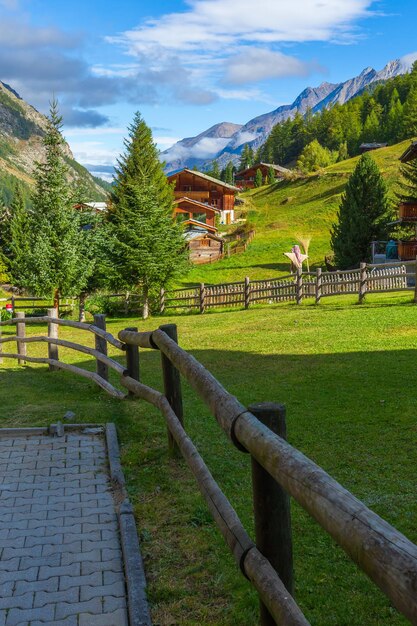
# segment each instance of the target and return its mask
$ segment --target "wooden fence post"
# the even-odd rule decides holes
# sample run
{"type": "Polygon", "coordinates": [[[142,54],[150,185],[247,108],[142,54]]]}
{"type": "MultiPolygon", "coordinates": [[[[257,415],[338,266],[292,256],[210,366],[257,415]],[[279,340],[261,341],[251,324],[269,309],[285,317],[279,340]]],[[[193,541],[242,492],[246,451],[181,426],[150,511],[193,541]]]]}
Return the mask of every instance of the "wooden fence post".
{"type": "Polygon", "coordinates": [[[245,277],[244,282],[244,303],[245,309],[248,309],[250,304],[250,279],[249,277],[245,277]]]}
{"type": "Polygon", "coordinates": [[[367,289],[367,268],[366,263],[362,262],[360,264],[360,276],[359,297],[359,303],[363,303],[363,301],[365,297],[367,289]]]}
{"type": "MultiPolygon", "coordinates": [[[[25,322],[24,320],[25,316],[25,312],[19,311],[15,313],[15,317],[23,320],[16,323],[16,334],[18,338],[25,338],[25,322]]],[[[22,357],[18,359],[18,364],[22,366],[25,362],[24,356],[25,357],[27,353],[27,347],[25,342],[20,341],[17,338],[17,352],[22,357]]]]}
{"type": "MultiPolygon", "coordinates": [[[[48,322],[48,337],[55,339],[58,339],[59,326],[51,322],[48,322]]],[[[58,360],[58,345],[52,343],[48,343],[48,358],[51,359],[58,360]]],[[[47,308],[47,314],[49,318],[58,318],[58,310],[55,308],[47,308]]],[[[60,369],[55,366],[50,364],[48,369],[51,371],[57,371],[60,369]]]]}
{"type": "Polygon", "coordinates": [[[296,303],[297,305],[301,304],[303,295],[303,285],[302,272],[302,268],[297,268],[296,281],[296,303]]]}
{"type": "Polygon", "coordinates": [[[205,295],[206,297],[205,287],[204,283],[200,283],[199,296],[199,307],[200,313],[204,313],[205,311],[205,295]]]}
{"type": "MultiPolygon", "coordinates": [[[[137,381],[140,381],[140,366],[139,347],[136,345],[126,344],[126,361],[127,375],[137,381]]],[[[125,329],[125,330],[134,332],[138,332],[138,327],[130,327],[125,329]]],[[[133,392],[129,391],[129,396],[134,396],[135,394],[133,392]]]]}
{"type": "MultiPolygon", "coordinates": [[[[289,496],[261,465],[252,458],[252,477],[256,544],[261,553],[266,557],[277,572],[288,592],[293,596],[293,565],[290,502],[289,496]]],[[[271,403],[261,403],[249,406],[248,410],[263,424],[282,438],[286,439],[285,405],[271,403]]],[[[260,602],[260,626],[275,626],[275,622],[266,607],[260,602]]]]}
{"type": "Polygon", "coordinates": [[[315,295],[315,302],[316,304],[320,304],[321,297],[322,293],[322,270],[321,268],[317,268],[316,273],[315,295]]]}
{"type": "MultiPolygon", "coordinates": [[[[183,424],[183,408],[181,384],[180,374],[176,367],[171,362],[168,357],[164,355],[161,350],[161,359],[163,378],[164,390],[164,394],[181,424],[183,424]]],[[[174,324],[166,324],[159,327],[160,330],[164,332],[174,341],[178,344],[177,326],[174,324]]],[[[168,429],[168,448],[170,456],[181,456],[178,447],[169,430],[168,429]]]]}
{"type": "MultiPolygon", "coordinates": [[[[96,371],[99,376],[108,382],[108,365],[96,359],[96,371]]],[[[98,351],[107,356],[107,341],[103,338],[95,334],[95,347],[98,351]]],[[[106,318],[104,314],[94,314],[94,325],[103,330],[106,330],[106,318]]]]}
{"type": "Polygon", "coordinates": [[[165,310],[165,289],[162,287],[161,286],[160,293],[160,299],[159,304],[160,302],[160,314],[163,314],[165,310]]]}
{"type": "MultiPolygon", "coordinates": [[[[415,277],[415,285],[414,298],[414,302],[417,303],[417,257],[416,255],[416,260],[415,277]]],[[[407,281],[407,278],[406,279],[407,281]]]]}

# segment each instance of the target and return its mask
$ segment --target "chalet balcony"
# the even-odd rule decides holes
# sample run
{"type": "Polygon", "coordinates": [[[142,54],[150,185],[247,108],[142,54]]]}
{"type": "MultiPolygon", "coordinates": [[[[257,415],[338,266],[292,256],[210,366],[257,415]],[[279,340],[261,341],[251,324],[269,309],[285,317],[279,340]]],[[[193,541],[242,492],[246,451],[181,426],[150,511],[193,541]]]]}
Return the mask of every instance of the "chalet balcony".
{"type": "Polygon", "coordinates": [[[208,202],[210,198],[210,192],[206,190],[202,190],[200,191],[196,190],[190,191],[177,191],[177,189],[174,193],[176,199],[184,197],[201,202],[208,202]]]}
{"type": "MultiPolygon", "coordinates": [[[[415,260],[417,256],[417,240],[410,240],[406,241],[398,241],[398,255],[399,259],[403,261],[410,260],[415,260]]],[[[417,214],[415,219],[417,220],[417,214]]]]}
{"type": "Polygon", "coordinates": [[[408,203],[399,203],[399,219],[406,221],[412,221],[410,222],[417,221],[417,203],[406,202],[408,203]]]}
{"type": "Polygon", "coordinates": [[[388,242],[386,241],[374,241],[371,246],[372,252],[372,263],[387,263],[391,261],[395,262],[415,260],[417,256],[417,239],[413,239],[411,240],[401,240],[388,242]]]}

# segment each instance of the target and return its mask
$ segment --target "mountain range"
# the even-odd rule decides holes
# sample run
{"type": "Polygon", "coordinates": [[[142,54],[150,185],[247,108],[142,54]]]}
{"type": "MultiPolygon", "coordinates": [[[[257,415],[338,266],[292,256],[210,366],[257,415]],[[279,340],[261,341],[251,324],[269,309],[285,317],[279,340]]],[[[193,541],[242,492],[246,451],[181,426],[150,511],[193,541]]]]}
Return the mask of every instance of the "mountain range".
{"type": "Polygon", "coordinates": [[[182,139],[161,154],[161,159],[166,163],[165,168],[168,173],[186,167],[191,168],[195,166],[203,170],[209,168],[214,159],[218,162],[221,169],[229,162],[238,163],[244,145],[248,143],[255,149],[263,144],[274,126],[278,123],[294,117],[297,113],[304,114],[310,109],[313,113],[319,111],[325,107],[331,107],[337,103],[342,104],[359,94],[373,84],[385,81],[398,75],[408,73],[417,57],[417,53],[391,61],[379,72],[368,66],[357,76],[343,82],[337,83],[322,82],[318,87],[308,87],[299,94],[292,104],[280,106],[274,110],[254,118],[243,125],[223,122],[215,125],[195,137],[182,139]]]}
{"type": "MultiPolygon", "coordinates": [[[[43,160],[44,154],[43,138],[47,129],[48,122],[47,118],[23,100],[15,90],[7,84],[0,81],[0,198],[6,201],[10,200],[15,181],[19,181],[23,186],[28,188],[34,183],[33,174],[36,162],[43,160]]],[[[68,167],[69,179],[75,183],[81,183],[86,189],[91,200],[105,198],[105,191],[100,182],[92,176],[85,168],[75,161],[69,145],[64,143],[64,156],[68,167]]]]}

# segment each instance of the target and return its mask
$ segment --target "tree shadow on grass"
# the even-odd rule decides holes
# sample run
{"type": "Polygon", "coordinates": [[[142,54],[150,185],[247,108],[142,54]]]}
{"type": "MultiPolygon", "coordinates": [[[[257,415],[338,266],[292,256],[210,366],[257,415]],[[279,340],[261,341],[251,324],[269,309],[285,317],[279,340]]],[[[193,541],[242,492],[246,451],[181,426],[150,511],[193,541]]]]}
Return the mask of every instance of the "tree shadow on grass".
{"type": "MultiPolygon", "coordinates": [[[[265,354],[227,349],[227,339],[223,350],[196,349],[191,353],[216,376],[223,386],[246,406],[254,402],[271,401],[286,404],[289,441],[321,466],[370,507],[413,540],[417,539],[413,515],[416,508],[413,479],[417,462],[415,443],[415,416],[417,405],[414,379],[416,353],[414,349],[313,354],[265,354]]],[[[139,517],[139,525],[162,530],[164,516],[160,510],[162,497],[172,502],[172,514],[182,519],[179,506],[191,507],[187,515],[193,516],[200,499],[196,489],[191,491],[187,481],[177,485],[181,463],[169,461],[166,451],[166,427],[158,412],[141,400],[114,400],[85,380],[66,372],[49,372],[43,367],[16,367],[0,370],[1,421],[5,425],[24,426],[49,423],[60,418],[66,410],[75,410],[76,421],[95,422],[115,421],[118,426],[130,491],[144,517],[139,517]],[[154,507],[141,508],[142,499],[154,498],[154,507]]],[[[356,569],[324,533],[295,505],[293,512],[297,598],[311,622],[328,626],[391,625],[407,624],[390,607],[388,600],[356,569]]],[[[185,425],[222,488],[247,526],[251,528],[250,460],[228,443],[216,422],[188,384],[183,382],[185,425]]],[[[238,608],[234,594],[244,595],[248,604],[256,602],[254,595],[239,576],[217,533],[209,532],[209,539],[217,562],[215,575],[223,574],[231,608],[226,616],[217,612],[217,623],[227,626],[237,623],[238,608]],[[240,581],[231,588],[228,575],[240,581]]],[[[156,351],[140,351],[143,382],[161,389],[160,356],[156,351]]],[[[152,551],[162,549],[156,536],[146,547],[147,561],[152,568],[152,551]]],[[[165,535],[167,555],[176,549],[174,521],[171,534],[165,535]]],[[[174,572],[174,588],[186,577],[191,585],[188,567],[174,572]]],[[[188,542],[207,531],[186,525],[188,542]]],[[[174,593],[162,603],[173,610],[177,599],[174,593]]],[[[94,361],[80,360],[75,363],[80,367],[94,368],[94,361]]],[[[152,591],[157,594],[158,580],[152,579],[152,591]]],[[[210,602],[203,590],[200,603],[210,602]]],[[[261,342],[258,350],[268,350],[261,342]]]]}

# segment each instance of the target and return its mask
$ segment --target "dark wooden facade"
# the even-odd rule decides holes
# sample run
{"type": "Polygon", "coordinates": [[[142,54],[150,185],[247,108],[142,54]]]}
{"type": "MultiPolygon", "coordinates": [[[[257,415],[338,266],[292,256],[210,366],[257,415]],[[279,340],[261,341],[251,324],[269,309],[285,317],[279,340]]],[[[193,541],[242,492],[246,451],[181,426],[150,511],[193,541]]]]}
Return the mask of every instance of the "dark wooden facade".
{"type": "Polygon", "coordinates": [[[213,262],[222,258],[224,241],[219,237],[209,232],[204,232],[198,233],[192,230],[188,235],[188,245],[190,253],[190,261],[195,264],[200,264],[213,262]]]}
{"type": "Polygon", "coordinates": [[[187,169],[184,169],[168,176],[168,180],[175,183],[174,194],[176,199],[180,199],[184,197],[213,207],[217,209],[222,213],[223,221],[229,223],[227,216],[233,221],[232,213],[234,209],[235,193],[239,191],[238,188],[211,177],[202,173],[187,169]]]}
{"type": "Polygon", "coordinates": [[[417,158],[417,141],[413,141],[411,144],[404,152],[400,157],[400,161],[404,163],[408,162],[417,158]]]}
{"type": "Polygon", "coordinates": [[[187,197],[182,197],[174,200],[174,215],[185,220],[193,220],[207,224],[215,228],[216,216],[220,216],[221,211],[215,207],[207,205],[195,200],[193,200],[187,197]]]}
{"type": "Polygon", "coordinates": [[[291,171],[278,165],[260,162],[248,168],[237,173],[235,177],[235,182],[238,187],[245,189],[254,188],[255,179],[257,170],[261,170],[262,176],[264,181],[267,182],[270,167],[274,169],[276,181],[284,179],[291,171]]]}

